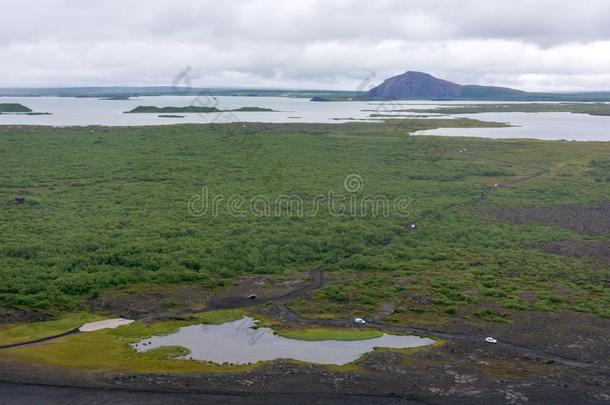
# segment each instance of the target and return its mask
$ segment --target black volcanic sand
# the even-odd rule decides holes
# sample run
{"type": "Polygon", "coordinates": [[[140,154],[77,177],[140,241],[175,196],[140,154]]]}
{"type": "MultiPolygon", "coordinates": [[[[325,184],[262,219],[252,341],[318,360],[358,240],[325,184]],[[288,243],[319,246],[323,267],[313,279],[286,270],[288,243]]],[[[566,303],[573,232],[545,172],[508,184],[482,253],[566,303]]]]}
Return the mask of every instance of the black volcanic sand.
{"type": "MultiPolygon", "coordinates": [[[[482,209],[483,213],[490,218],[517,223],[533,223],[558,226],[589,236],[603,236],[610,235],[610,200],[595,206],[571,205],[547,207],[498,207],[482,209]]],[[[590,257],[603,265],[610,263],[610,241],[600,240],[559,240],[533,244],[529,246],[550,253],[570,257],[590,257]]]]}
{"type": "Polygon", "coordinates": [[[31,309],[26,310],[10,309],[0,309],[0,325],[4,323],[32,322],[39,322],[51,320],[52,318],[51,314],[43,310],[31,309]]]}
{"type": "Polygon", "coordinates": [[[194,403],[205,398],[212,403],[222,398],[226,403],[278,403],[397,403],[399,398],[424,403],[468,404],[507,403],[551,403],[556,404],[605,403],[610,392],[610,378],[600,372],[572,368],[538,360],[519,357],[490,345],[459,342],[419,351],[406,357],[391,351],[382,351],[371,354],[362,362],[363,371],[355,373],[333,371],[321,366],[301,365],[279,360],[264,368],[238,374],[175,375],[80,372],[78,376],[68,376],[65,370],[41,366],[36,370],[20,365],[1,363],[0,380],[21,381],[7,390],[0,384],[0,402],[17,397],[23,403],[52,403],[49,399],[58,397],[57,403],[63,403],[68,395],[83,401],[95,398],[95,403],[141,403],[145,399],[161,394],[160,398],[174,402],[174,398],[184,398],[185,403],[194,403]],[[31,387],[26,383],[60,385],[53,393],[45,392],[51,387],[31,387]],[[185,402],[188,397],[193,395],[193,401],[185,402]]]}
{"type": "MultiPolygon", "coordinates": [[[[610,321],[587,314],[567,311],[551,312],[511,311],[511,323],[487,322],[462,313],[437,328],[455,334],[482,336],[479,340],[447,340],[441,344],[404,352],[381,350],[371,353],[352,368],[342,369],[278,360],[266,366],[246,372],[181,375],[169,374],[143,374],[115,371],[100,371],[61,368],[38,364],[17,363],[0,356],[0,403],[34,404],[75,402],[144,404],[169,403],[346,403],[380,404],[391,403],[485,404],[493,403],[598,404],[610,402],[610,373],[608,369],[610,354],[610,321]],[[502,343],[510,343],[588,363],[586,367],[573,367],[519,352],[508,345],[485,344],[483,336],[494,336],[502,343]]],[[[486,209],[486,214],[496,219],[557,225],[590,235],[607,235],[610,231],[610,202],[595,207],[567,206],[543,208],[519,207],[486,209]]],[[[607,241],[559,241],[546,244],[546,248],[561,254],[587,255],[607,257],[607,241]]],[[[132,298],[116,297],[89,303],[111,312],[143,307],[160,297],[141,294],[132,298]],[[118,298],[117,304],[108,304],[113,298],[118,298]]],[[[307,321],[295,317],[283,319],[286,315],[279,305],[261,305],[255,310],[277,320],[280,327],[307,326],[307,321]]],[[[198,296],[197,307],[231,298],[231,290],[217,297],[206,297],[207,292],[177,289],[170,295],[182,297],[187,301],[198,296]]],[[[280,287],[286,301],[296,293],[306,292],[319,285],[315,280],[308,286],[297,278],[280,287]]],[[[137,311],[139,316],[155,316],[151,311],[137,311]]],[[[156,307],[151,310],[165,312],[166,308],[156,307]]],[[[260,288],[261,300],[267,288],[260,288]]]]}
{"type": "Polygon", "coordinates": [[[398,398],[393,398],[370,396],[351,396],[347,397],[337,396],[298,395],[266,395],[222,393],[194,393],[142,390],[129,390],[87,387],[60,387],[44,385],[29,385],[0,382],[0,401],[7,401],[2,403],[14,404],[35,405],[45,404],[49,405],[80,404],[119,404],[142,405],[160,405],[173,404],[177,405],[192,404],[249,404],[258,405],[274,403],[280,404],[287,403],[298,405],[325,404],[329,403],[374,405],[379,404],[419,404],[420,402],[409,401],[398,398]]]}
{"type": "Polygon", "coordinates": [[[591,257],[602,263],[610,264],[610,241],[590,241],[568,240],[563,240],[544,243],[533,244],[532,247],[537,248],[549,253],[572,257],[591,257]]]}
{"type": "MultiPolygon", "coordinates": [[[[261,368],[240,373],[221,373],[182,375],[168,374],[143,374],[114,371],[99,371],[59,368],[38,364],[24,364],[0,358],[0,402],[18,399],[15,403],[65,403],[68,397],[78,402],[111,403],[207,403],[368,403],[391,404],[406,400],[422,403],[457,404],[524,403],[568,404],[583,403],[606,403],[610,398],[610,371],[594,367],[575,368],[531,355],[520,354],[510,347],[488,344],[481,341],[452,340],[410,351],[380,350],[369,354],[353,368],[341,371],[335,368],[279,360],[261,368]]],[[[494,336],[502,342],[511,342],[603,366],[610,357],[610,321],[585,314],[565,311],[553,312],[518,311],[512,314],[512,323],[496,323],[461,317],[443,325],[442,329],[456,333],[494,336]]],[[[293,320],[283,320],[276,306],[262,306],[267,315],[279,320],[279,325],[299,327],[293,320]]]]}
{"type": "Polygon", "coordinates": [[[604,236],[610,234],[610,201],[606,201],[597,206],[590,207],[579,205],[572,205],[548,207],[532,207],[522,206],[500,207],[488,208],[483,210],[484,214],[494,219],[514,222],[517,223],[539,223],[539,224],[560,226],[576,232],[593,236],[604,236]]]}

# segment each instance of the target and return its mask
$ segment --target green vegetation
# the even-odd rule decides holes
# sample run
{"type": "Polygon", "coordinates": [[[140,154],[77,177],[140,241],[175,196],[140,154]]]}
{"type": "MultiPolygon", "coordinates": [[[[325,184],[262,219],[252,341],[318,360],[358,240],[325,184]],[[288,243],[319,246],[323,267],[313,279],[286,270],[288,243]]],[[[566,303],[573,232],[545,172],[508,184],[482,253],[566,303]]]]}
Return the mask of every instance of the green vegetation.
{"type": "MultiPolygon", "coordinates": [[[[433,120],[411,119],[381,123],[317,124],[179,125],[160,127],[104,128],[0,128],[0,307],[4,312],[37,310],[53,314],[83,309],[86,301],[109,289],[122,289],[135,285],[198,284],[214,290],[230,284],[232,279],[249,274],[272,274],[280,277],[288,272],[303,272],[322,263],[329,263],[328,285],[290,306],[300,312],[328,317],[363,311],[370,314],[389,302],[396,308],[390,319],[401,324],[416,318],[429,323],[453,316],[489,317],[488,308],[494,317],[525,309],[549,310],[572,309],[607,317],[610,300],[608,267],[587,258],[567,258],[530,248],[532,244],[551,240],[584,239],[583,235],[555,226],[498,222],[483,216],[481,208],[509,205],[599,204],[610,196],[606,168],[610,144],[407,136],[410,132],[439,124],[433,120]],[[194,216],[187,209],[188,201],[206,187],[210,197],[239,195],[247,199],[262,194],[272,201],[283,195],[301,197],[306,212],[312,212],[314,197],[326,193],[345,194],[344,181],[349,174],[360,174],[364,187],[352,195],[358,202],[368,195],[384,195],[391,201],[400,196],[409,196],[408,215],[333,215],[323,203],[316,215],[297,215],[284,206],[278,215],[234,215],[221,203],[217,212],[194,216]],[[419,225],[414,233],[405,227],[413,221],[419,225]],[[10,204],[18,197],[25,197],[24,204],[10,204]],[[523,180],[545,168],[540,177],[523,180]],[[493,183],[508,184],[491,192],[493,183]]],[[[456,124],[477,126],[480,122],[460,120],[456,124]]],[[[95,344],[92,337],[73,337],[95,344]]],[[[444,127],[452,120],[441,120],[444,127]]]]}
{"type": "Polygon", "coordinates": [[[214,107],[190,106],[178,107],[167,107],[145,106],[139,106],[125,113],[211,113],[222,112],[218,108],[214,107]]]}
{"type": "Polygon", "coordinates": [[[372,329],[362,329],[350,328],[346,329],[334,328],[326,328],[316,327],[318,328],[298,329],[294,329],[278,330],[277,335],[293,339],[314,341],[321,340],[339,340],[344,341],[370,339],[379,337],[383,335],[383,332],[372,329]]]}
{"type": "Polygon", "coordinates": [[[32,115],[51,115],[50,113],[44,112],[34,112],[29,108],[21,104],[15,103],[0,103],[0,114],[9,114],[32,115]]]}
{"type": "Polygon", "coordinates": [[[395,110],[398,111],[420,113],[466,114],[485,113],[512,112],[539,113],[542,112],[564,112],[603,116],[610,116],[610,104],[602,103],[585,104],[581,103],[556,103],[552,104],[536,103],[512,103],[510,104],[480,104],[458,105],[442,105],[438,108],[426,109],[411,109],[395,110]]]}
{"type": "Polygon", "coordinates": [[[241,107],[239,108],[227,111],[238,112],[274,112],[274,110],[273,109],[258,107],[241,107]]]}
{"type": "Polygon", "coordinates": [[[130,96],[126,95],[113,95],[115,96],[110,96],[98,98],[101,100],[108,101],[115,101],[130,100],[131,98],[130,96]]]}
{"type": "Polygon", "coordinates": [[[590,161],[590,167],[589,174],[598,182],[606,182],[606,183],[610,182],[610,159],[598,159],[590,161]]]}
{"type": "MultiPolygon", "coordinates": [[[[413,133],[422,130],[438,128],[497,128],[507,127],[511,126],[505,123],[485,121],[467,118],[447,119],[439,119],[431,118],[425,119],[410,118],[406,119],[398,119],[386,120],[387,127],[398,129],[405,129],[405,133],[413,133]]],[[[434,140],[433,143],[442,147],[444,146],[442,142],[434,140]]]]}
{"type": "Polygon", "coordinates": [[[166,360],[177,359],[188,355],[192,352],[188,349],[180,346],[165,346],[161,347],[148,351],[147,353],[149,357],[153,357],[159,360],[166,360]]]}
{"type": "Polygon", "coordinates": [[[63,318],[56,320],[44,322],[21,324],[0,324],[0,345],[6,345],[10,344],[30,341],[67,332],[83,325],[86,323],[102,319],[99,316],[83,313],[78,313],[76,314],[71,314],[63,318]]]}
{"type": "Polygon", "coordinates": [[[43,345],[24,346],[3,351],[3,356],[30,362],[40,362],[52,365],[68,367],[135,372],[172,372],[176,373],[187,372],[239,372],[266,364],[264,362],[253,365],[219,365],[192,361],[176,360],[175,357],[186,355],[186,348],[166,347],[142,353],[138,353],[128,345],[151,336],[171,333],[181,327],[199,323],[221,323],[241,319],[244,311],[236,310],[210,312],[191,317],[188,321],[155,322],[146,324],[140,321],[114,329],[109,329],[86,333],[79,333],[48,342],[43,345]]]}
{"type": "Polygon", "coordinates": [[[15,103],[0,103],[0,114],[3,113],[31,113],[32,111],[31,109],[21,104],[15,103]]]}
{"type": "MultiPolygon", "coordinates": [[[[383,119],[375,116],[378,114],[371,114],[369,117],[385,124],[383,128],[385,133],[392,136],[413,134],[417,131],[440,128],[494,128],[511,127],[508,124],[499,122],[485,121],[467,118],[446,119],[440,118],[432,118],[422,119],[418,117],[383,115],[383,119]]],[[[368,131],[368,127],[362,127],[354,126],[349,128],[352,136],[361,135],[367,135],[364,128],[368,131]]],[[[369,119],[364,119],[344,118],[338,117],[332,119],[339,121],[369,121],[369,119]]],[[[432,143],[440,148],[445,148],[442,142],[431,141],[428,144],[432,143]]],[[[337,132],[345,133],[348,127],[342,129],[337,132]]],[[[375,131],[378,136],[380,131],[375,131]]]]}
{"type": "Polygon", "coordinates": [[[274,110],[266,108],[256,107],[241,107],[237,109],[229,110],[222,110],[215,107],[194,106],[172,107],[141,106],[139,106],[125,113],[207,113],[230,112],[273,112],[274,110]]]}
{"type": "MultiPolygon", "coordinates": [[[[197,372],[240,372],[262,366],[269,362],[244,365],[216,364],[197,361],[178,360],[190,354],[188,349],[178,346],[169,346],[157,348],[146,352],[136,352],[130,345],[148,337],[169,334],[181,327],[201,323],[216,324],[238,320],[246,314],[240,309],[208,312],[191,316],[188,320],[159,321],[146,323],[140,321],[114,329],[71,335],[47,342],[43,345],[26,346],[4,350],[3,355],[8,359],[12,359],[75,368],[136,372],[188,373],[197,372]]],[[[363,328],[317,328],[280,329],[277,334],[288,338],[313,341],[318,340],[358,340],[382,337],[383,331],[363,328]]],[[[365,356],[345,366],[327,366],[338,371],[359,371],[358,365],[365,356]]],[[[67,324],[76,320],[89,321],[97,318],[89,318],[81,314],[75,314],[58,321],[67,324]]],[[[22,326],[33,330],[49,329],[46,322],[22,326]]],[[[408,354],[420,349],[415,348],[400,351],[408,354]]]]}

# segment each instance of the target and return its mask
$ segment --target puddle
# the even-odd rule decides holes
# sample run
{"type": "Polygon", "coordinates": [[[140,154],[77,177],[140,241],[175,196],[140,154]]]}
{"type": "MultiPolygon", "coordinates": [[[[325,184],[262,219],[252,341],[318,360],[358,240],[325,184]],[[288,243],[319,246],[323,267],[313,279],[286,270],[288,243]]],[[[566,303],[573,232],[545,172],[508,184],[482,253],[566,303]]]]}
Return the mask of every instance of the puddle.
{"type": "Polygon", "coordinates": [[[139,353],[166,346],[179,346],[189,349],[192,353],[180,359],[190,359],[218,363],[244,364],[276,359],[285,358],[315,363],[343,365],[355,360],[376,347],[393,348],[409,348],[433,344],[435,340],[414,336],[384,335],[376,338],[353,341],[326,340],[322,341],[307,341],[287,338],[275,335],[272,329],[266,328],[251,329],[257,322],[247,316],[240,320],[217,325],[194,325],[181,328],[173,334],[149,338],[132,345],[139,353]]]}

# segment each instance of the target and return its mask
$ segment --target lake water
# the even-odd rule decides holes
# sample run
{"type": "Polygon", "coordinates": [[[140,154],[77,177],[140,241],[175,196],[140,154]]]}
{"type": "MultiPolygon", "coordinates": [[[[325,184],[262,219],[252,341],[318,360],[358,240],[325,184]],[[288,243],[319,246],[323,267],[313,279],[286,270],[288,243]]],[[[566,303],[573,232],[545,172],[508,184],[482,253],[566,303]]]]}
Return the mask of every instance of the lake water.
{"type": "Polygon", "coordinates": [[[180,346],[188,349],[192,352],[184,358],[217,363],[245,364],[284,358],[322,364],[333,364],[340,365],[350,363],[376,347],[393,348],[409,348],[433,344],[435,340],[413,336],[401,336],[385,334],[381,337],[354,341],[340,341],[334,340],[312,341],[297,340],[274,335],[273,330],[266,328],[253,329],[256,320],[245,316],[242,320],[215,325],[194,325],[180,328],[176,333],[144,339],[131,347],[141,352],[168,346],[180,346]]]}
{"type": "Polygon", "coordinates": [[[304,98],[268,97],[240,97],[221,96],[213,98],[206,96],[197,97],[189,96],[147,96],[126,100],[102,100],[93,98],[45,97],[1,97],[0,103],[21,103],[36,112],[49,112],[54,115],[29,116],[25,115],[0,115],[0,124],[22,124],[62,126],[87,125],[127,126],[136,125],[154,125],[184,123],[236,122],[272,122],[276,123],[295,122],[324,123],[343,122],[335,118],[367,118],[370,113],[360,110],[372,107],[365,102],[312,102],[304,98]],[[243,107],[259,107],[272,109],[278,112],[229,112],[198,114],[180,114],[185,118],[159,118],[157,114],[126,114],[124,113],[142,105],[159,107],[174,106],[193,106],[215,107],[221,110],[228,110],[243,107]]]}
{"type": "Polygon", "coordinates": [[[583,114],[561,113],[481,113],[479,114],[469,114],[460,116],[485,121],[504,122],[513,125],[512,127],[502,128],[441,128],[433,130],[419,131],[416,135],[470,136],[494,138],[530,138],[548,140],[603,141],[610,141],[610,116],[592,116],[583,114]]]}
{"type": "MultiPolygon", "coordinates": [[[[342,123],[351,119],[370,120],[370,113],[392,114],[392,110],[409,108],[418,109],[430,108],[439,104],[432,101],[408,101],[370,102],[351,101],[343,102],[311,102],[305,98],[267,97],[193,96],[147,96],[126,100],[102,100],[94,98],[50,97],[0,97],[0,103],[20,103],[37,112],[48,112],[53,114],[36,116],[20,115],[0,115],[0,125],[37,125],[70,126],[102,125],[113,126],[158,125],[183,123],[264,122],[277,123],[296,122],[319,123],[342,123]],[[125,114],[124,112],[143,105],[162,107],[169,106],[204,106],[227,110],[243,107],[259,107],[273,109],[277,112],[227,112],[203,114],[181,114],[185,118],[161,118],[156,114],[125,114]]],[[[495,138],[529,138],[555,140],[610,141],[610,117],[591,116],[583,114],[559,113],[483,113],[456,116],[492,121],[506,122],[516,126],[511,128],[440,129],[420,132],[419,135],[475,136],[495,138]]],[[[443,102],[443,105],[495,103],[491,102],[457,102],[443,102]]],[[[400,115],[419,116],[417,113],[396,113],[400,115]]],[[[442,118],[454,118],[451,116],[442,116],[442,118]]]]}

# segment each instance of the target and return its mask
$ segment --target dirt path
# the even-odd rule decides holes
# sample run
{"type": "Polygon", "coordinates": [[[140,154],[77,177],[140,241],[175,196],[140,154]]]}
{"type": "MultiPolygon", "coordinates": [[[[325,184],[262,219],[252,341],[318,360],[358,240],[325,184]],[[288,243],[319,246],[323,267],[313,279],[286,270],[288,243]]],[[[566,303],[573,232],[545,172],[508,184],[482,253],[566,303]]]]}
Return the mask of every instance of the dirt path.
{"type": "MultiPolygon", "coordinates": [[[[171,403],[202,403],[207,401],[227,403],[267,403],[271,401],[309,404],[320,403],[393,403],[417,403],[392,396],[335,394],[337,395],[288,394],[266,392],[256,395],[240,393],[205,392],[192,393],[157,390],[145,391],[124,387],[116,387],[112,389],[101,387],[87,387],[63,385],[26,384],[7,382],[0,382],[0,390],[5,398],[13,398],[21,403],[64,403],[68,400],[81,398],[90,402],[92,396],[100,403],[114,402],[141,404],[171,403]]],[[[221,309],[251,307],[270,303],[276,307],[282,318],[289,322],[315,326],[356,327],[352,319],[319,320],[302,317],[289,309],[288,304],[310,292],[324,287],[325,281],[324,270],[332,264],[338,264],[350,256],[333,263],[325,263],[317,266],[310,270],[308,283],[288,293],[264,299],[249,299],[245,297],[219,297],[209,302],[204,311],[183,311],[182,315],[221,309]]],[[[453,341],[474,343],[489,350],[495,349],[516,356],[523,356],[557,363],[565,366],[598,371],[605,375],[610,375],[610,370],[605,366],[575,360],[544,351],[523,346],[506,341],[499,341],[495,346],[484,342],[485,335],[452,333],[435,329],[393,325],[382,322],[368,322],[366,326],[400,333],[422,335],[453,341]]],[[[452,204],[445,209],[463,206],[476,206],[493,193],[507,187],[512,187],[547,174],[549,169],[533,168],[533,174],[501,184],[484,188],[471,202],[464,204],[452,204]]],[[[59,335],[0,347],[2,349],[44,342],[78,332],[77,329],[59,335]]],[[[423,216],[419,221],[427,219],[423,216]]]]}
{"type": "MultiPolygon", "coordinates": [[[[322,265],[312,271],[312,285],[308,288],[290,293],[290,301],[280,298],[271,300],[285,319],[318,326],[355,327],[352,319],[315,320],[302,317],[290,310],[286,304],[306,292],[314,289],[323,287],[324,283],[323,271],[326,266],[322,265]],[[314,279],[314,271],[318,280],[314,279]]],[[[570,359],[547,352],[522,346],[506,341],[500,341],[495,346],[500,348],[509,349],[519,354],[547,360],[568,366],[579,368],[596,369],[605,373],[610,373],[610,368],[596,364],[570,359]]],[[[484,344],[485,336],[472,334],[458,334],[427,328],[421,328],[400,326],[378,322],[368,322],[366,326],[396,331],[401,333],[420,334],[443,339],[467,341],[484,344]]],[[[530,175],[483,189],[478,197],[474,198],[470,205],[478,205],[492,193],[496,192],[502,188],[511,187],[540,177],[551,172],[548,168],[521,166],[537,170],[530,175]]],[[[506,161],[470,154],[475,157],[499,163],[512,163],[506,161]]],[[[450,204],[446,209],[453,208],[467,204],[450,204]]],[[[422,217],[420,221],[426,218],[422,217]]]]}
{"type": "MultiPolygon", "coordinates": [[[[422,328],[394,325],[381,322],[367,322],[366,327],[381,329],[398,332],[404,334],[412,334],[429,336],[441,339],[465,341],[477,343],[484,345],[490,345],[484,341],[486,335],[452,333],[430,328],[422,328]]],[[[610,375],[610,368],[597,364],[584,362],[567,358],[551,353],[518,345],[507,341],[499,341],[494,347],[508,349],[518,354],[546,360],[572,367],[598,370],[610,375]]],[[[284,319],[295,321],[308,325],[315,326],[350,327],[356,327],[352,319],[335,319],[329,320],[311,319],[300,316],[292,311],[284,303],[275,303],[276,307],[282,315],[284,319]]]]}
{"type": "Polygon", "coordinates": [[[28,341],[4,345],[0,345],[0,349],[6,349],[35,344],[52,340],[56,339],[73,334],[79,333],[79,327],[71,330],[58,334],[37,339],[28,341]]]}
{"type": "MultiPolygon", "coordinates": [[[[233,304],[242,301],[248,307],[270,303],[276,307],[284,319],[312,326],[356,327],[352,319],[333,319],[329,320],[311,319],[300,316],[289,309],[287,304],[307,293],[323,287],[325,283],[324,270],[327,265],[320,265],[310,271],[310,280],[308,284],[289,293],[269,299],[256,301],[241,297],[227,297],[230,306],[222,308],[220,301],[201,312],[206,312],[219,309],[234,308],[233,304]]],[[[506,341],[500,341],[494,346],[499,348],[508,349],[518,354],[551,361],[571,367],[593,369],[601,371],[610,375],[610,368],[601,365],[574,360],[543,351],[522,346],[506,341]]],[[[381,322],[368,322],[366,327],[377,328],[407,334],[419,334],[444,339],[474,342],[485,346],[484,335],[451,333],[430,328],[422,328],[394,325],[381,322]]],[[[60,338],[72,334],[79,333],[78,328],[64,333],[35,340],[0,346],[0,350],[44,342],[60,338]]]]}
{"type": "MultiPolygon", "coordinates": [[[[200,313],[215,310],[238,308],[245,308],[270,303],[274,305],[286,320],[317,326],[354,327],[353,319],[338,319],[328,320],[310,319],[302,317],[290,310],[287,304],[309,292],[322,288],[325,284],[324,270],[331,264],[326,263],[317,266],[309,272],[310,279],[308,284],[282,295],[265,299],[250,299],[246,297],[221,297],[211,300],[204,311],[196,311],[200,313]]],[[[547,360],[568,366],[579,368],[597,369],[606,373],[610,371],[609,367],[574,360],[543,351],[522,346],[508,342],[497,342],[496,347],[509,349],[519,354],[547,360]]],[[[421,334],[442,339],[448,339],[474,342],[484,344],[485,336],[472,334],[457,334],[429,328],[421,328],[393,325],[380,322],[369,322],[366,327],[371,327],[411,334],[421,334]]],[[[469,205],[478,205],[490,194],[497,191],[503,187],[508,187],[528,181],[549,173],[548,169],[536,167],[537,171],[530,175],[502,184],[484,189],[469,205]]],[[[17,343],[0,347],[2,349],[27,345],[48,341],[80,332],[76,329],[64,333],[27,342],[17,343]]],[[[481,159],[499,162],[510,163],[477,155],[471,155],[481,159]]],[[[187,310],[178,314],[184,315],[196,312],[187,310]]],[[[452,204],[447,208],[452,208],[465,204],[452,204]]],[[[333,264],[337,264],[349,257],[347,256],[333,264]]]]}
{"type": "MultiPolygon", "coordinates": [[[[329,265],[322,264],[309,271],[309,283],[290,292],[279,296],[262,299],[258,298],[254,299],[250,299],[247,297],[222,297],[214,298],[207,304],[204,312],[214,310],[234,308],[243,308],[255,306],[271,302],[289,302],[298,298],[310,291],[324,287],[325,282],[323,270],[329,265]]],[[[179,313],[183,314],[194,313],[187,310],[179,313]]]]}

